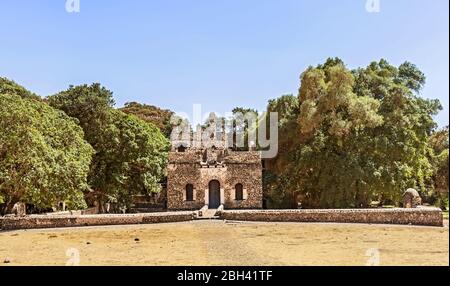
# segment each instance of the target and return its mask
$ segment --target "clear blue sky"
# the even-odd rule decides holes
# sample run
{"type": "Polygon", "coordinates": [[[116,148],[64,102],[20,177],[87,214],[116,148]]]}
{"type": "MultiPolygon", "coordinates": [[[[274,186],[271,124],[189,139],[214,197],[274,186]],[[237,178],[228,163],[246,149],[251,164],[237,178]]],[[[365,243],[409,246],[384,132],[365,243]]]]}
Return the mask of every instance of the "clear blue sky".
{"type": "Polygon", "coordinates": [[[373,60],[385,58],[396,66],[407,60],[416,64],[427,75],[427,84],[422,93],[424,97],[440,99],[445,110],[436,118],[441,126],[449,124],[449,0],[380,0],[381,9],[380,13],[368,13],[365,8],[366,0],[105,0],[80,0],[80,13],[68,14],[65,9],[65,0],[0,0],[0,76],[5,76],[44,96],[66,89],[70,84],[99,82],[113,90],[118,107],[129,101],[148,103],[178,111],[190,112],[194,103],[201,103],[204,111],[226,112],[236,106],[253,107],[263,111],[268,100],[284,94],[297,94],[300,73],[308,66],[323,62],[328,57],[341,57],[350,68],[367,65],[373,60]]]}

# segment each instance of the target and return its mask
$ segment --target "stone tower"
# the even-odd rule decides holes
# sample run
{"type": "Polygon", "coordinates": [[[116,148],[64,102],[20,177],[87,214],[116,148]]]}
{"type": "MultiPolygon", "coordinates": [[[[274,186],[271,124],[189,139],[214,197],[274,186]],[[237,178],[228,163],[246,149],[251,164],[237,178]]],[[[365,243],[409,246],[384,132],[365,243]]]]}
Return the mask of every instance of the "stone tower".
{"type": "Polygon", "coordinates": [[[215,115],[211,114],[205,128],[198,126],[195,132],[190,131],[192,139],[187,141],[182,136],[172,139],[172,148],[169,154],[167,191],[167,206],[169,210],[194,210],[202,208],[206,205],[210,208],[216,208],[223,204],[225,209],[262,209],[262,173],[261,154],[257,151],[234,151],[228,147],[227,135],[223,127],[219,127],[215,115]]]}

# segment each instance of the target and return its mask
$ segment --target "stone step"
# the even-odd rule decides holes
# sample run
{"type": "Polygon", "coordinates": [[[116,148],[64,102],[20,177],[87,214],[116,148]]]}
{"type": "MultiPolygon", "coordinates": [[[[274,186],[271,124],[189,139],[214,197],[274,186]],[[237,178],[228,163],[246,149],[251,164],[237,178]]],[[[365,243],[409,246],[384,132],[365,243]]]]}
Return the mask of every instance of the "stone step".
{"type": "Polygon", "coordinates": [[[202,216],[198,216],[197,219],[218,219],[219,217],[220,216],[216,216],[217,210],[215,209],[207,209],[202,211],[202,216]]]}
{"type": "Polygon", "coordinates": [[[197,217],[194,219],[199,220],[217,220],[221,218],[218,216],[213,216],[211,217],[197,217]]]}

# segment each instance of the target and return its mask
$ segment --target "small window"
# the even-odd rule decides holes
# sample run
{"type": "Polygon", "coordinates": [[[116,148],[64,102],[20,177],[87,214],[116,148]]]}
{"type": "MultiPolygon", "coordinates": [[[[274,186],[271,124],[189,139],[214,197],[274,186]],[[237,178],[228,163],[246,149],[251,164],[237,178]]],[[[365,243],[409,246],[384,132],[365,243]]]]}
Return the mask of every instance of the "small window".
{"type": "Polygon", "coordinates": [[[194,188],[192,184],[188,184],[187,186],[186,184],[186,201],[193,201],[194,199],[194,188]]]}
{"type": "Polygon", "coordinates": [[[235,187],[235,199],[239,201],[243,200],[243,185],[241,184],[237,184],[235,187]]]}
{"type": "Polygon", "coordinates": [[[181,145],[177,148],[178,153],[179,152],[184,153],[185,152],[187,148],[185,146],[181,145]]]}

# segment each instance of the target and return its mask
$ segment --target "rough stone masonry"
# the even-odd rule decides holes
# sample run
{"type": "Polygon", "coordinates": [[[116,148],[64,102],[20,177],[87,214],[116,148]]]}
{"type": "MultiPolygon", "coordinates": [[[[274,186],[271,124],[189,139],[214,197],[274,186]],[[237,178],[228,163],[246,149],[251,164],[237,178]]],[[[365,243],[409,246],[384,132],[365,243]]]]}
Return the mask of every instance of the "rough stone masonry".
{"type": "Polygon", "coordinates": [[[0,228],[3,230],[30,229],[50,228],[73,227],[93,226],[114,225],[144,224],[177,222],[192,221],[195,217],[195,212],[167,212],[165,213],[133,214],[114,214],[92,215],[63,215],[59,216],[53,215],[33,215],[22,217],[5,217],[0,219],[0,228]]]}
{"type": "Polygon", "coordinates": [[[239,152],[228,150],[218,150],[209,149],[205,150],[187,150],[184,152],[171,152],[169,155],[168,176],[167,197],[169,210],[197,210],[206,205],[216,209],[219,205],[223,205],[227,209],[258,209],[262,208],[263,195],[262,192],[262,170],[260,153],[256,151],[239,152]],[[207,161],[209,156],[218,156],[220,161],[207,161]],[[214,205],[214,200],[217,200],[218,205],[214,205]]]}
{"type": "MultiPolygon", "coordinates": [[[[193,139],[181,140],[172,140],[172,149],[169,153],[169,163],[167,169],[168,180],[167,185],[167,210],[198,210],[206,205],[210,208],[215,209],[222,205],[226,209],[261,209],[263,201],[261,152],[250,149],[249,151],[238,151],[232,146],[228,146],[227,133],[223,130],[218,132],[215,127],[210,133],[206,133],[207,143],[205,143],[205,132],[198,127],[193,139]]],[[[210,124],[214,124],[216,116],[212,115],[210,124]]]]}
{"type": "Polygon", "coordinates": [[[306,222],[329,223],[357,223],[380,224],[396,224],[411,225],[434,226],[443,227],[443,217],[441,209],[430,207],[404,209],[397,208],[393,209],[333,209],[311,210],[225,210],[218,213],[221,219],[241,221],[288,222],[306,222]]]}

